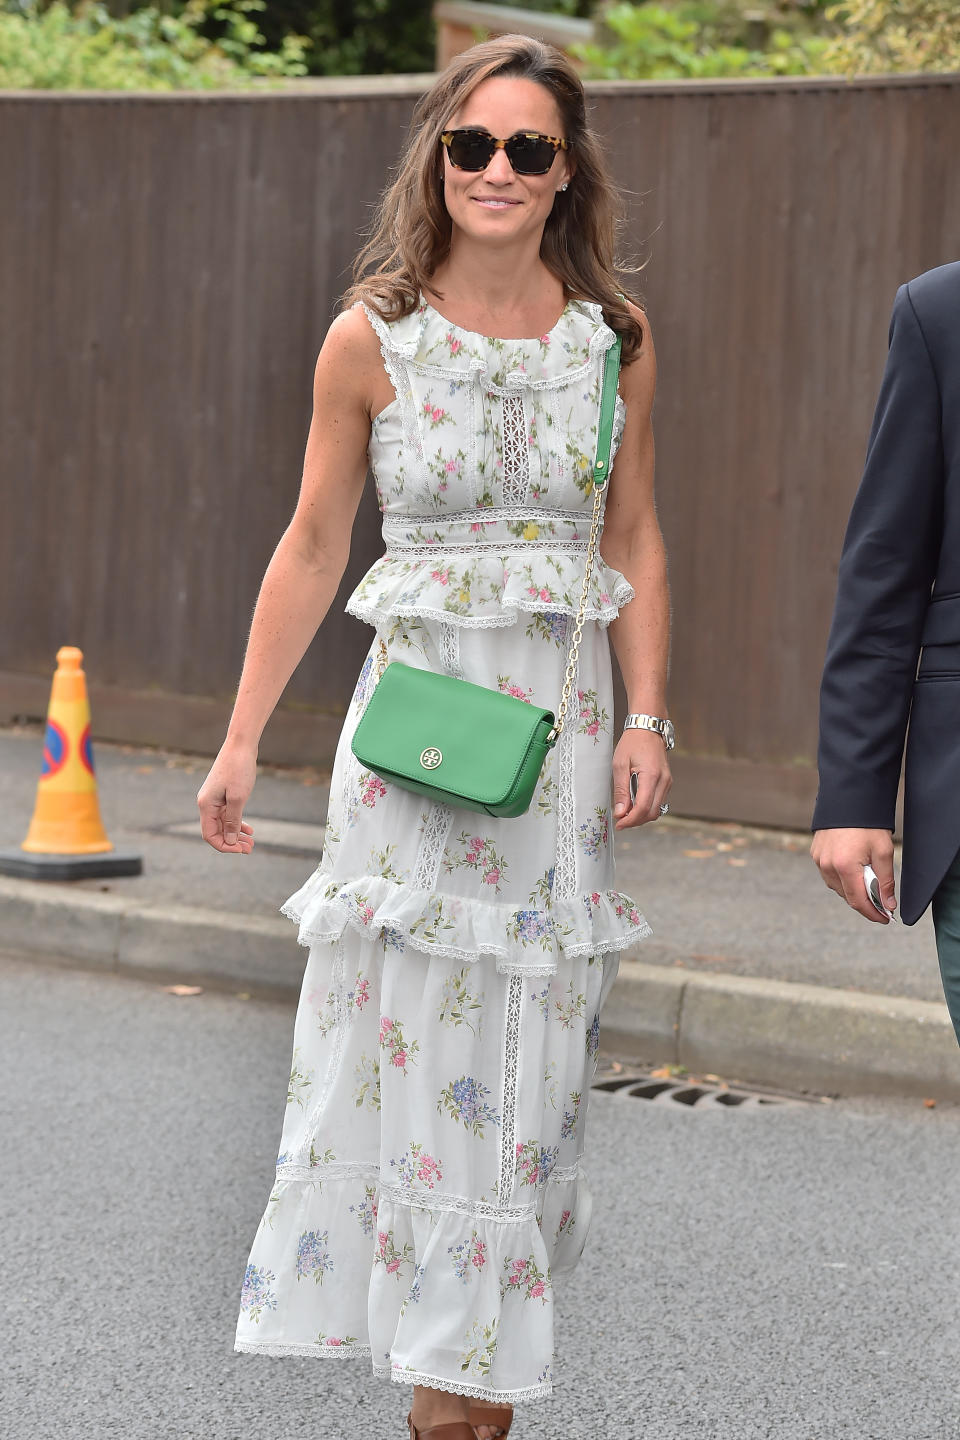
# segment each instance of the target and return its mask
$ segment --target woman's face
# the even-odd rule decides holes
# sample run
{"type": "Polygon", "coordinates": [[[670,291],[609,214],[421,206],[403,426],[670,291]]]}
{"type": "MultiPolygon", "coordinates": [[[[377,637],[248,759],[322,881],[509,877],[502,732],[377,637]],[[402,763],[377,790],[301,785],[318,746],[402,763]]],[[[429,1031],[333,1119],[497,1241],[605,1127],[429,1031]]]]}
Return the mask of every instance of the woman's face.
{"type": "MultiPolygon", "coordinates": [[[[514,243],[528,235],[538,242],[560,187],[573,174],[568,152],[557,151],[550,170],[544,175],[520,175],[513,171],[504,149],[497,149],[485,170],[478,172],[461,171],[451,164],[447,148],[443,147],[445,204],[454,225],[471,237],[496,243],[514,243]]],[[[547,89],[528,78],[496,77],[483,82],[448,121],[446,128],[477,128],[503,140],[522,130],[566,139],[558,105],[547,89]]]]}

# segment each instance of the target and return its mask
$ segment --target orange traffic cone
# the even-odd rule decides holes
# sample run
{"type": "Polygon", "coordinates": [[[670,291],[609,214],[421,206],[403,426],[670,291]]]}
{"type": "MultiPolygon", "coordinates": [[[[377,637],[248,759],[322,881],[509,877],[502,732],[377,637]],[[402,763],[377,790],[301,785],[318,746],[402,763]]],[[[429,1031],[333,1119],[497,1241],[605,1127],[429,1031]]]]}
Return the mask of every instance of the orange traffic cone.
{"type": "Polygon", "coordinates": [[[90,733],[90,711],[80,649],[68,646],[59,649],[48,711],[41,772],[33,817],[19,851],[0,851],[0,872],[36,878],[65,879],[94,876],[142,873],[142,858],[117,852],[106,835],[100,814],[90,733]]]}

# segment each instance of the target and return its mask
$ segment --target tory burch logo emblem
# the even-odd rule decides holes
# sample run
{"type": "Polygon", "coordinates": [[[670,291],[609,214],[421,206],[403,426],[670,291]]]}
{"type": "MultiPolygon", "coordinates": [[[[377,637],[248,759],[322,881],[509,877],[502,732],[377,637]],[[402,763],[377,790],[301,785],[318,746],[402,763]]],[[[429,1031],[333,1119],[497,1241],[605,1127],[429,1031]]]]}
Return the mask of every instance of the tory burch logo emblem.
{"type": "Polygon", "coordinates": [[[427,769],[434,769],[439,766],[443,758],[440,750],[435,747],[428,747],[422,751],[420,758],[420,764],[427,769]]]}

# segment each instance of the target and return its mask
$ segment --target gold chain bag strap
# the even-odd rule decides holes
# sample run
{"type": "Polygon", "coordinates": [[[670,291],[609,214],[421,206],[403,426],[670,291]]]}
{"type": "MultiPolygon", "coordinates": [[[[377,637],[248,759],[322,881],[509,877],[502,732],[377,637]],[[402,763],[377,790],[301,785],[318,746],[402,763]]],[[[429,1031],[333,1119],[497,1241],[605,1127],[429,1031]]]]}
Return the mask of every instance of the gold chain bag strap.
{"type": "Polygon", "coordinates": [[[360,763],[389,782],[424,795],[437,802],[503,817],[515,817],[528,809],[546,757],[559,738],[566,723],[576,674],[610,468],[621,342],[619,335],[606,354],[601,396],[597,451],[593,474],[593,507],[581,592],[570,643],[560,703],[555,714],[509,695],[447,675],[388,661],[385,642],[379,641],[377,685],[355,730],[350,747],[360,763]]]}

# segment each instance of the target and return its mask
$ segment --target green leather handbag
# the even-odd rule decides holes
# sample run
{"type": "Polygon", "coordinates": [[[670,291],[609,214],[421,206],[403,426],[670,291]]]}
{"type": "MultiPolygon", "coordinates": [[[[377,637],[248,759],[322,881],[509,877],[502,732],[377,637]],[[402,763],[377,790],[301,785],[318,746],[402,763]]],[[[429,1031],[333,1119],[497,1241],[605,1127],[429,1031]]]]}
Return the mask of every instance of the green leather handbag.
{"type": "MultiPolygon", "coordinates": [[[[545,758],[561,734],[573,687],[591,577],[601,525],[604,493],[610,465],[621,342],[619,336],[606,354],[593,478],[594,501],[582,589],[568,656],[561,700],[556,715],[510,695],[451,676],[394,662],[386,664],[354,733],[350,747],[360,763],[386,781],[424,795],[434,801],[503,818],[519,816],[529,808],[545,758]]],[[[381,641],[381,658],[387,650],[381,641]]]]}

